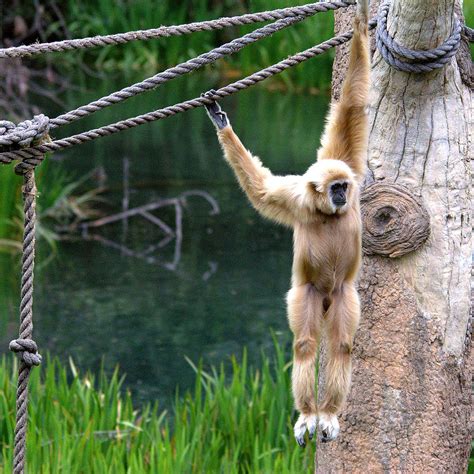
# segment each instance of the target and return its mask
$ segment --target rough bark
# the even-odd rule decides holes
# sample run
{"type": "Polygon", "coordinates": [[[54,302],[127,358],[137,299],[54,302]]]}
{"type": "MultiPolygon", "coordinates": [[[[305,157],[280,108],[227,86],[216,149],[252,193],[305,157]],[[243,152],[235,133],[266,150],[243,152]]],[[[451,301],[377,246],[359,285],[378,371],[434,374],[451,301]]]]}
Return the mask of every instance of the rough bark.
{"type": "Polygon", "coordinates": [[[361,212],[364,225],[362,244],[364,255],[379,255],[392,258],[399,257],[414,251],[421,247],[430,235],[430,218],[423,204],[405,187],[393,184],[375,183],[364,189],[361,199],[361,212]]]}
{"type": "MultiPolygon", "coordinates": [[[[343,472],[440,472],[465,473],[470,449],[471,382],[470,371],[471,182],[470,161],[473,155],[472,91],[463,83],[456,59],[443,69],[420,75],[408,74],[394,70],[375,52],[373,59],[372,85],[369,111],[370,125],[368,182],[403,185],[408,188],[427,209],[430,219],[430,237],[420,248],[395,259],[378,255],[364,256],[360,284],[362,315],[353,353],[353,379],[350,397],[341,419],[341,435],[335,442],[318,446],[317,473],[343,472]]],[[[426,49],[438,46],[449,34],[453,20],[454,0],[393,0],[388,25],[390,33],[402,44],[411,48],[426,49]]],[[[350,12],[338,15],[336,25],[348,29],[351,16],[350,12]]],[[[334,87],[336,98],[342,77],[335,74],[334,87]]],[[[344,70],[338,53],[334,71],[344,70]]]]}

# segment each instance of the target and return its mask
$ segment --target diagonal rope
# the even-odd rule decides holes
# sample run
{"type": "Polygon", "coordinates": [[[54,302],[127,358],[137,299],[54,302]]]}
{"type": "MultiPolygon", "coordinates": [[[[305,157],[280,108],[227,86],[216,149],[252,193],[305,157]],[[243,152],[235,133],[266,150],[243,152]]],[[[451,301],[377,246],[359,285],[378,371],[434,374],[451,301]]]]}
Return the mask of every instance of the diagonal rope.
{"type": "MultiPolygon", "coordinates": [[[[209,104],[214,100],[226,97],[257,84],[292,67],[321,54],[331,48],[348,42],[352,38],[353,30],[344,34],[340,35],[292,56],[242,79],[216,90],[212,98],[198,97],[142,115],[75,135],[38,146],[10,152],[0,153],[0,163],[8,164],[15,160],[23,160],[16,166],[20,172],[35,166],[42,161],[44,153],[61,150],[105,136],[111,135],[146,123],[159,120],[209,104]]],[[[377,20],[370,20],[369,25],[370,30],[374,28],[377,20]]]]}
{"type": "Polygon", "coordinates": [[[322,2],[292,9],[292,17],[284,18],[231,41],[210,51],[156,74],[151,77],[96,100],[52,119],[42,115],[35,116],[33,120],[27,120],[17,125],[8,121],[0,121],[0,152],[6,152],[32,146],[45,139],[49,139],[49,131],[63,125],[73,122],[109,106],[118,103],[147,91],[154,89],[171,80],[196,70],[212,63],[226,56],[234,54],[247,46],[301,21],[319,12],[324,12],[344,7],[354,3],[354,0],[335,0],[326,2],[322,2]],[[295,17],[295,12],[302,13],[295,17]]]}
{"type": "Polygon", "coordinates": [[[226,56],[231,55],[254,43],[302,20],[317,13],[333,10],[353,4],[354,0],[335,0],[328,2],[321,2],[302,9],[299,15],[288,18],[284,18],[231,41],[198,56],[137,83],[68,112],[50,120],[50,129],[73,122],[111,105],[119,103],[127,99],[155,88],[171,80],[206,66],[226,56]]]}
{"type": "MultiPolygon", "coordinates": [[[[44,43],[20,46],[0,49],[0,58],[16,58],[54,52],[58,52],[121,44],[133,41],[157,39],[161,37],[180,36],[196,32],[218,30],[229,27],[246,25],[258,22],[274,21],[280,19],[301,16],[309,16],[320,11],[322,4],[318,2],[304,5],[254,13],[250,13],[238,16],[218,18],[218,19],[173,26],[162,26],[158,28],[123,33],[44,43]]],[[[355,0],[337,2],[330,2],[335,5],[340,4],[347,6],[355,3],[355,0]]]]}
{"type": "Polygon", "coordinates": [[[32,340],[33,322],[33,295],[34,263],[35,252],[36,190],[34,170],[28,170],[24,175],[23,197],[24,201],[24,229],[21,286],[20,321],[19,339],[11,341],[9,349],[20,354],[17,394],[17,411],[14,444],[14,457],[13,474],[20,474],[24,472],[26,453],[26,439],[28,415],[28,384],[31,368],[41,363],[41,357],[37,352],[36,343],[32,340]]]}

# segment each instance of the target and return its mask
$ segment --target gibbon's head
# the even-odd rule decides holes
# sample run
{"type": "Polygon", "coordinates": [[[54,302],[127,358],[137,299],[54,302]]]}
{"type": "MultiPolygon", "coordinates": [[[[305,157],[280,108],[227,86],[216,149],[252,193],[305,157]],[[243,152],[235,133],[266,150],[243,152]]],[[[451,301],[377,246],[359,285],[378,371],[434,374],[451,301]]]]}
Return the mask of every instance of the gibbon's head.
{"type": "Polygon", "coordinates": [[[341,214],[347,211],[352,201],[355,190],[357,185],[354,174],[349,166],[342,161],[331,159],[322,159],[310,167],[305,174],[310,194],[315,200],[315,205],[322,213],[331,215],[336,214],[341,214]]]}

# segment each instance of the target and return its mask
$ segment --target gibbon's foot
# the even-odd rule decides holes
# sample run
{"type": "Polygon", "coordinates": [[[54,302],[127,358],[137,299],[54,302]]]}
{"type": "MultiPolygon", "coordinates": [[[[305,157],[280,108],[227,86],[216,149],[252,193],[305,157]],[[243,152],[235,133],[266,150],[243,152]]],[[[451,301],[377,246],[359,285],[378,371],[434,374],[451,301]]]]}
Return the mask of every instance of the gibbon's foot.
{"type": "Polygon", "coordinates": [[[319,421],[319,426],[321,430],[321,442],[328,442],[334,440],[338,435],[340,430],[339,423],[337,419],[336,415],[326,414],[322,413],[324,414],[320,414],[319,421]]]}
{"type": "Polygon", "coordinates": [[[314,414],[300,414],[300,415],[294,427],[294,432],[295,438],[300,447],[305,447],[306,444],[305,439],[305,434],[307,430],[308,432],[310,441],[312,439],[316,431],[317,425],[317,416],[314,414]]]}
{"type": "MultiPolygon", "coordinates": [[[[209,105],[205,105],[206,110],[209,117],[214,124],[218,130],[222,130],[229,125],[229,121],[227,115],[221,108],[219,104],[215,101],[209,105]]],[[[216,90],[211,90],[207,92],[200,95],[203,97],[212,98],[216,90]]]]}

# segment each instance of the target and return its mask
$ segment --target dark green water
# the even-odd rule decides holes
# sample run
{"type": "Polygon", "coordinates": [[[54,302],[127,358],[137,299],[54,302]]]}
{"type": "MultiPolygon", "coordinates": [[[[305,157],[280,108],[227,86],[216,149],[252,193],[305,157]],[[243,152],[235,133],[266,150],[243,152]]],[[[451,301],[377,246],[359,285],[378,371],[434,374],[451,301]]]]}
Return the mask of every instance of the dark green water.
{"type": "MultiPolygon", "coordinates": [[[[249,205],[222,157],[213,128],[204,111],[200,109],[68,150],[56,157],[62,167],[78,178],[98,166],[103,168],[106,184],[113,190],[106,194],[108,214],[121,211],[123,195],[124,161],[129,163],[130,209],[163,198],[173,198],[188,190],[205,191],[218,203],[220,213],[210,216],[210,204],[201,197],[189,197],[183,211],[180,256],[175,271],[162,266],[175,258],[175,240],[150,255],[153,262],[131,256],[95,241],[61,242],[55,259],[38,270],[35,291],[35,339],[43,352],[48,351],[66,361],[70,356],[81,369],[97,370],[104,358],[106,370],[110,371],[118,364],[126,377],[126,383],[141,400],[167,400],[176,390],[191,387],[194,375],[184,356],[196,361],[202,358],[206,364],[224,362],[247,346],[250,360],[258,361],[261,349],[272,344],[270,328],[283,338],[288,336],[284,297],[289,285],[292,251],[291,232],[261,219],[249,205]]],[[[301,173],[314,161],[328,98],[267,92],[262,86],[221,102],[243,142],[276,173],[301,173]]],[[[188,78],[166,86],[141,98],[134,99],[65,128],[57,136],[88,129],[193,97],[216,85],[210,80],[192,81],[188,78]]],[[[164,238],[162,230],[140,217],[128,219],[127,228],[121,222],[97,229],[97,234],[139,253],[164,238]]],[[[2,256],[1,298],[2,351],[17,332],[18,262],[2,256]]],[[[67,108],[78,106],[129,82],[116,79],[108,84],[103,81],[84,81],[85,92],[71,92],[66,98],[67,108]]],[[[153,213],[174,229],[175,209],[167,206],[153,213]]],[[[44,244],[39,250],[38,263],[44,262],[49,251],[44,244]]]]}

